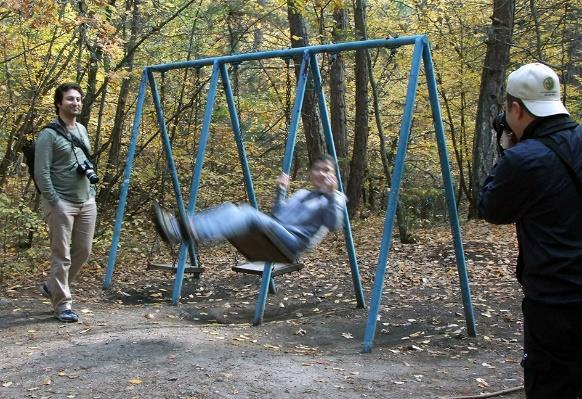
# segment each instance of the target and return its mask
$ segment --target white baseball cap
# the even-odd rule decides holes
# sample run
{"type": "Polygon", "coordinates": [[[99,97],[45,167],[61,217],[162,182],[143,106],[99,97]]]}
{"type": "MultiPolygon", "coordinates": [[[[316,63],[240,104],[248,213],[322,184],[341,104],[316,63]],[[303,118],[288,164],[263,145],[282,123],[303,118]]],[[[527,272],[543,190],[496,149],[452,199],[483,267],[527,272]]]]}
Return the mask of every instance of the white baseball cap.
{"type": "Polygon", "coordinates": [[[545,65],[540,63],[531,63],[523,66],[511,73],[507,79],[507,93],[521,100],[529,112],[535,116],[541,117],[560,114],[569,114],[562,102],[560,96],[560,84],[558,76],[552,69],[545,65]]]}

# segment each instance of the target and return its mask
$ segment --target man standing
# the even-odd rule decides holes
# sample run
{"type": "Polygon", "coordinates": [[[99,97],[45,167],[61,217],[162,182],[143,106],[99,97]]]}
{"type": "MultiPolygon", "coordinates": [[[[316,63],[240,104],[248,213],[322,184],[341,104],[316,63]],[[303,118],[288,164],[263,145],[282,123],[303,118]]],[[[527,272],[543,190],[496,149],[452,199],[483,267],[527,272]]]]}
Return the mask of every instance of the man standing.
{"type": "Polygon", "coordinates": [[[77,83],[65,83],[55,88],[54,101],[57,118],[54,125],[45,128],[40,132],[35,148],[35,160],[34,175],[40,191],[44,218],[48,226],[51,246],[51,267],[48,279],[39,287],[42,294],[51,299],[55,317],[62,322],[78,322],[78,316],[72,309],[70,285],[88,259],[91,251],[97,213],[95,199],[95,190],[91,183],[95,183],[97,179],[92,166],[89,153],[90,145],[85,127],[75,121],[81,112],[83,92],[77,83]]]}
{"type": "Polygon", "coordinates": [[[560,85],[557,74],[550,68],[538,62],[521,67],[508,76],[505,118],[499,118],[496,129],[511,140],[502,140],[501,146],[505,148],[480,192],[479,211],[487,221],[498,224],[516,223],[519,252],[517,263],[517,277],[523,288],[524,296],[522,307],[524,319],[524,352],[522,363],[527,398],[549,398],[576,399],[582,392],[582,127],[570,117],[560,98],[560,85]]]}

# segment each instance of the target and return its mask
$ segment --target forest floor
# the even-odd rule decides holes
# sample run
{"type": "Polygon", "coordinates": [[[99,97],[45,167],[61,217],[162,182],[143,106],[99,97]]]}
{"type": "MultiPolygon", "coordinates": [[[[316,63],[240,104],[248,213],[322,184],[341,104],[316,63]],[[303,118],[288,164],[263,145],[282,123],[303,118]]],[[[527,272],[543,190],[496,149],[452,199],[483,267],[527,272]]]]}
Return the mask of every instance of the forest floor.
{"type": "MultiPolygon", "coordinates": [[[[21,277],[5,277],[0,284],[0,338],[3,346],[0,362],[0,398],[427,398],[459,398],[489,394],[521,387],[521,292],[513,276],[516,251],[513,226],[493,226],[480,222],[469,222],[462,227],[478,337],[468,337],[450,230],[445,226],[416,231],[417,243],[404,245],[394,240],[372,354],[360,352],[368,311],[357,307],[341,234],[328,237],[321,248],[305,256],[303,271],[277,277],[279,294],[269,296],[263,325],[251,327],[259,281],[257,276],[236,274],[230,270],[236,258],[231,248],[222,245],[201,249],[204,272],[200,280],[190,278],[184,281],[180,306],[170,305],[174,275],[158,271],[145,272],[143,256],[131,250],[120,251],[112,288],[104,291],[101,287],[107,255],[97,253],[73,287],[74,305],[82,320],[76,324],[61,324],[52,317],[49,304],[35,289],[48,269],[48,264],[40,265],[38,273],[21,277]]],[[[353,226],[361,273],[367,299],[372,284],[382,225],[381,220],[368,219],[353,226]]],[[[522,390],[496,396],[513,399],[524,398],[522,390]]]]}

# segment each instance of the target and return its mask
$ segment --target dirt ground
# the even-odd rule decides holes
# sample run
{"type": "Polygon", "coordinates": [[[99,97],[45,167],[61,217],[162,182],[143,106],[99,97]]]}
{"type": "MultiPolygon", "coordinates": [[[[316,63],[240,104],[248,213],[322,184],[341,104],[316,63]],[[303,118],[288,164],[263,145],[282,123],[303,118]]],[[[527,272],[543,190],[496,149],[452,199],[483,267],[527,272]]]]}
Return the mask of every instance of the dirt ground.
{"type": "MultiPolygon", "coordinates": [[[[327,239],[322,249],[306,256],[304,271],[277,277],[279,292],[269,297],[263,325],[251,327],[259,280],[257,276],[233,273],[226,259],[232,256],[229,248],[212,247],[213,255],[226,251],[222,261],[210,265],[199,280],[190,278],[184,282],[181,305],[170,305],[173,274],[158,271],[144,272],[132,252],[120,256],[119,265],[111,290],[101,290],[106,255],[93,260],[74,287],[74,305],[82,320],[77,324],[61,324],[53,318],[48,302],[35,289],[42,275],[4,281],[0,285],[0,335],[3,347],[0,362],[0,398],[448,398],[478,397],[522,386],[520,289],[513,279],[514,247],[507,249],[513,233],[511,227],[492,227],[480,222],[464,226],[463,233],[478,335],[468,338],[449,229],[431,230],[419,235],[417,244],[394,244],[372,354],[360,353],[368,310],[356,308],[350,274],[341,250],[341,236],[327,239]]],[[[358,228],[356,236],[362,279],[368,299],[377,255],[377,242],[368,242],[368,229],[380,228],[374,225],[358,228]]],[[[512,399],[524,398],[522,389],[497,396],[512,399]]]]}

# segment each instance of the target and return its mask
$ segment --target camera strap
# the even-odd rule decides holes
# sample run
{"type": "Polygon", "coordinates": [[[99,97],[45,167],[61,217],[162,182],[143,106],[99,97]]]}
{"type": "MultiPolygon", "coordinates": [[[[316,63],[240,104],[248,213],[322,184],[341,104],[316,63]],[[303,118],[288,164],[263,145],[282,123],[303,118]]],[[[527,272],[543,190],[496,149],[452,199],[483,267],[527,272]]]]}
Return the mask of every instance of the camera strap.
{"type": "Polygon", "coordinates": [[[92,156],[87,148],[83,142],[76,136],[71,134],[70,137],[66,135],[61,124],[56,122],[52,122],[45,126],[45,128],[49,128],[55,131],[63,137],[73,145],[81,149],[89,161],[90,160],[92,163],[92,156]]]}
{"type": "Polygon", "coordinates": [[[547,136],[544,137],[539,137],[534,139],[539,141],[555,153],[556,155],[564,165],[568,173],[577,185],[578,191],[582,193],[582,181],[578,177],[573,167],[567,158],[563,155],[559,146],[556,142],[547,136]]]}

